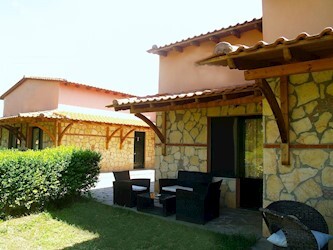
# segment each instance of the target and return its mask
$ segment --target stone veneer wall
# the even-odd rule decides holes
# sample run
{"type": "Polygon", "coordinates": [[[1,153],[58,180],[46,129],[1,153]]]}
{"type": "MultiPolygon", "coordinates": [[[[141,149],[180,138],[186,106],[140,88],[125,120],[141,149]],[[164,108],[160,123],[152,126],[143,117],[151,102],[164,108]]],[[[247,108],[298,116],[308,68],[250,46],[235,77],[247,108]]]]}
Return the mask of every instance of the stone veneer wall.
{"type": "MultiPolygon", "coordinates": [[[[162,155],[162,148],[159,140],[156,136],[155,162],[156,170],[156,188],[158,188],[158,180],[161,178],[176,178],[178,170],[183,170],[207,172],[207,117],[231,116],[235,116],[257,114],[261,114],[261,105],[257,104],[248,104],[246,105],[235,105],[207,108],[183,110],[172,111],[166,112],[166,143],[167,143],[165,156],[162,155]]],[[[230,207],[236,207],[236,179],[230,178],[224,178],[221,189],[223,194],[221,195],[222,205],[230,207]]],[[[162,114],[160,111],[157,115],[157,126],[162,132],[162,114]]]]}
{"type": "MultiPolygon", "coordinates": [[[[316,208],[325,218],[329,226],[331,234],[333,233],[333,123],[333,71],[324,71],[289,76],[289,100],[290,144],[296,146],[290,148],[290,166],[285,166],[281,165],[281,152],[279,148],[264,148],[264,207],[273,201],[282,199],[293,200],[304,202],[316,208]],[[297,144],[309,145],[309,148],[296,148],[297,144]],[[316,148],[315,145],[324,145],[326,144],[332,147],[322,148],[316,148]]],[[[266,144],[280,144],[280,139],[276,123],[273,114],[266,101],[263,101],[263,112],[265,124],[265,134],[264,139],[266,144]]],[[[279,102],[279,78],[275,79],[267,79],[279,102]]]]}
{"type": "MultiPolygon", "coordinates": [[[[4,148],[8,148],[9,131],[6,129],[2,128],[2,132],[1,137],[0,146],[4,148]]],[[[49,136],[44,132],[43,133],[43,146],[44,148],[49,147],[53,147],[53,142],[49,136]]],[[[42,126],[50,131],[54,134],[55,132],[55,128],[54,123],[46,122],[41,122],[40,125],[42,125],[42,126]]],[[[19,149],[27,149],[27,142],[22,140],[18,146],[19,149]]],[[[26,125],[22,126],[22,130],[21,132],[25,135],[27,134],[26,131],[26,125]]],[[[16,127],[20,127],[21,124],[14,124],[11,126],[16,127]]]]}
{"type": "MultiPolygon", "coordinates": [[[[134,131],[126,138],[120,150],[120,142],[119,133],[118,131],[114,137],[112,137],[109,143],[108,149],[106,149],[106,141],[105,137],[106,133],[106,126],[81,124],[75,124],[67,130],[65,135],[62,140],[62,145],[75,145],[80,147],[97,151],[102,154],[101,169],[102,172],[106,172],[133,169],[134,163],[134,131]]],[[[154,149],[155,135],[152,130],[142,129],[138,127],[135,131],[142,131],[146,132],[145,151],[145,168],[154,168],[154,157],[155,151],[154,149]]],[[[118,127],[113,126],[109,126],[110,134],[118,127]]],[[[124,135],[131,129],[125,128],[123,133],[124,135]]],[[[62,130],[64,127],[68,124],[62,124],[62,130]]]]}
{"type": "MultiPolygon", "coordinates": [[[[68,130],[67,130],[62,140],[61,145],[74,145],[82,148],[94,150],[99,152],[102,154],[101,171],[104,172],[133,169],[134,161],[134,130],[125,140],[122,149],[120,149],[120,143],[119,132],[110,140],[108,149],[106,149],[106,126],[100,125],[75,124],[68,130]]],[[[142,131],[146,132],[145,151],[145,168],[154,168],[155,152],[154,146],[155,140],[155,134],[151,129],[147,130],[138,127],[136,131],[142,131]]],[[[0,146],[6,148],[8,147],[8,143],[9,133],[7,129],[2,129],[1,143],[0,146]]],[[[54,147],[54,143],[44,130],[43,135],[43,147],[54,147]]],[[[54,134],[55,132],[55,122],[42,122],[39,124],[54,134]]],[[[26,149],[26,145],[24,141],[18,147],[22,149],[26,149]]],[[[26,126],[23,126],[22,134],[26,134],[26,126]]],[[[116,127],[109,126],[111,134],[116,127]]],[[[67,124],[62,123],[62,131],[67,124]]],[[[123,135],[127,133],[125,128],[123,135]]]]}
{"type": "Polygon", "coordinates": [[[8,147],[9,131],[7,129],[1,128],[1,136],[0,147],[4,148],[8,148],[8,147]]]}

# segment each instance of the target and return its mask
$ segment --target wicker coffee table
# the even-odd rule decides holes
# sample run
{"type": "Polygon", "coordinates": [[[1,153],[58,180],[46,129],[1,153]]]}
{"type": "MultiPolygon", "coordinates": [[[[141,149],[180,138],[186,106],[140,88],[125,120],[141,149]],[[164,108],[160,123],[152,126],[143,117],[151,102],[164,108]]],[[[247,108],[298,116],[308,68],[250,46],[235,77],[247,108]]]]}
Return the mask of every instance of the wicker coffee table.
{"type": "Polygon", "coordinates": [[[137,209],[138,211],[150,213],[158,215],[167,216],[174,214],[176,211],[176,195],[166,194],[142,193],[144,194],[138,194],[137,197],[137,209]]]}

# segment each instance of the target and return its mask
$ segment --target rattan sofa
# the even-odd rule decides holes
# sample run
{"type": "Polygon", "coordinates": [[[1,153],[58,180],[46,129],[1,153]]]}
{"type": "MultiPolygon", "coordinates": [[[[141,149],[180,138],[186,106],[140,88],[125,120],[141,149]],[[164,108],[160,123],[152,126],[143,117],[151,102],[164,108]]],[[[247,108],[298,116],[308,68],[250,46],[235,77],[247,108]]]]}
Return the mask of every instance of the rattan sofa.
{"type": "Polygon", "coordinates": [[[166,193],[175,194],[176,190],[180,189],[188,191],[193,191],[193,187],[199,184],[207,185],[212,182],[212,176],[210,173],[206,173],[193,171],[187,171],[181,170],[177,172],[179,173],[177,178],[163,178],[159,179],[159,187],[160,193],[166,193]]]}
{"type": "Polygon", "coordinates": [[[209,221],[215,218],[219,217],[220,205],[220,188],[222,180],[217,181],[208,184],[200,184],[193,187],[193,191],[189,191],[180,189],[177,189],[176,194],[176,219],[193,223],[204,224],[209,221]]]}

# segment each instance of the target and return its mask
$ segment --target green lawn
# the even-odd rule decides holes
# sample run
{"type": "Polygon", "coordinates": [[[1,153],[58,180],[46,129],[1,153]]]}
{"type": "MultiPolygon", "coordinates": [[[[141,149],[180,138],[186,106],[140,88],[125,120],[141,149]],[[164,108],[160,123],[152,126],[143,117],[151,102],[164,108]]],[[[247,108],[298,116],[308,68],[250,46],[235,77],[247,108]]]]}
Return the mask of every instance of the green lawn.
{"type": "Polygon", "coordinates": [[[101,204],[92,200],[85,199],[60,210],[50,211],[12,219],[5,221],[0,221],[0,249],[98,249],[193,249],[247,249],[255,243],[255,238],[245,238],[241,236],[228,236],[166,220],[156,217],[138,213],[127,209],[117,208],[101,204]]]}

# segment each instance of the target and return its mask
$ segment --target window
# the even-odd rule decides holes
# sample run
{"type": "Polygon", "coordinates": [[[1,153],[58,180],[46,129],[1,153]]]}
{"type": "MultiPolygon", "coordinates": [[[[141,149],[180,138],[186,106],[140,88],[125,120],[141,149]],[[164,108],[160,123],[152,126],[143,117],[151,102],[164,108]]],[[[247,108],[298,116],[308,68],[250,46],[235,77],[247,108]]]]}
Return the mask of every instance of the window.
{"type": "Polygon", "coordinates": [[[246,118],[242,120],[241,124],[242,136],[241,141],[243,150],[240,151],[240,154],[242,157],[240,168],[240,177],[251,178],[263,178],[263,137],[262,118],[246,118]]]}
{"type": "Polygon", "coordinates": [[[35,150],[43,149],[43,132],[40,128],[36,127],[33,127],[32,130],[32,139],[31,148],[35,150]]]}

